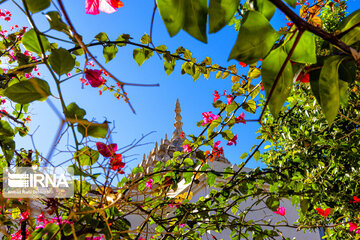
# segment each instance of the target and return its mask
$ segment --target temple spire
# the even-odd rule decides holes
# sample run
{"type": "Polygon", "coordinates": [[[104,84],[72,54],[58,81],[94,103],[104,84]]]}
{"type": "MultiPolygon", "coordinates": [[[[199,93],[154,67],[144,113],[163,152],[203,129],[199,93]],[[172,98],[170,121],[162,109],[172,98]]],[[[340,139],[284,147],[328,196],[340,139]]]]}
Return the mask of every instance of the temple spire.
{"type": "Polygon", "coordinates": [[[179,139],[182,137],[180,136],[183,130],[182,129],[183,123],[181,122],[182,118],[180,112],[181,114],[181,111],[179,99],[177,99],[175,106],[175,125],[174,123],[175,131],[174,130],[172,138],[171,140],[179,139]]]}

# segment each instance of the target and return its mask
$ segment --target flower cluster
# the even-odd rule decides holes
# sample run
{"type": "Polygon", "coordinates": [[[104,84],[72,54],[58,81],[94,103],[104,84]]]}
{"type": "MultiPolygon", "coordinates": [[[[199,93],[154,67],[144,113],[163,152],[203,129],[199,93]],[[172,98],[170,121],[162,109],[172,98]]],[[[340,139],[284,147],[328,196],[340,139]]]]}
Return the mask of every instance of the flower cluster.
{"type": "Polygon", "coordinates": [[[121,160],[123,160],[123,158],[121,154],[116,154],[117,148],[117,144],[111,144],[107,145],[103,143],[99,142],[97,142],[96,145],[99,153],[103,156],[107,158],[111,157],[110,161],[110,165],[112,170],[116,171],[121,174],[124,174],[124,171],[122,170],[125,166],[125,163],[121,160]]]}
{"type": "Polygon", "coordinates": [[[204,125],[210,123],[214,120],[216,120],[219,116],[220,115],[215,115],[211,113],[211,110],[210,112],[206,112],[202,113],[203,117],[203,121],[202,125],[204,125]]]}
{"type": "Polygon", "coordinates": [[[11,12],[5,9],[3,10],[0,9],[0,18],[2,18],[6,21],[9,22],[11,20],[11,16],[12,16],[11,12]]]}

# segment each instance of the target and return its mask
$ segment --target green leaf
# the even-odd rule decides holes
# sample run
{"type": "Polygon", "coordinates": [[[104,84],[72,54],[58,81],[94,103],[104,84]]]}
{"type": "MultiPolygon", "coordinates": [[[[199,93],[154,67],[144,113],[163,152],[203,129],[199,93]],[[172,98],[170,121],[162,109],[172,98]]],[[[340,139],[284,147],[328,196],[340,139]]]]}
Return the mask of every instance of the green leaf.
{"type": "Polygon", "coordinates": [[[357,10],[353,12],[342,20],[339,25],[338,29],[342,32],[343,32],[347,30],[354,26],[356,24],[360,22],[360,9],[357,10]]]}
{"type": "Polygon", "coordinates": [[[193,172],[183,172],[183,177],[185,180],[185,184],[190,183],[192,178],[194,174],[193,172]]]}
{"type": "Polygon", "coordinates": [[[59,13],[56,11],[49,11],[51,12],[47,12],[46,15],[45,15],[50,25],[50,29],[53,29],[58,31],[63,32],[70,36],[72,36],[72,32],[70,30],[68,25],[63,22],[61,18],[59,13]]]}
{"type": "Polygon", "coordinates": [[[184,5],[186,14],[185,16],[183,29],[193,37],[205,43],[207,42],[206,28],[207,22],[207,0],[192,0],[190,1],[186,0],[182,0],[184,5]]]}
{"type": "Polygon", "coordinates": [[[7,88],[4,93],[6,97],[15,102],[22,104],[27,104],[32,102],[36,100],[41,100],[45,99],[51,94],[49,86],[47,82],[43,80],[36,78],[31,78],[30,80],[24,81],[19,82],[7,88]]]}
{"type": "Polygon", "coordinates": [[[300,202],[300,207],[303,214],[306,214],[309,207],[309,199],[302,199],[300,202]]]}
{"type": "Polygon", "coordinates": [[[335,118],[338,112],[340,105],[340,95],[338,74],[338,70],[341,63],[344,60],[345,56],[334,55],[329,57],[325,59],[324,64],[322,68],[320,73],[319,84],[319,88],[320,102],[321,108],[330,126],[335,118]]]}
{"type": "Polygon", "coordinates": [[[273,45],[277,39],[277,32],[274,30],[265,16],[258,12],[249,10],[245,15],[242,22],[236,42],[233,48],[229,57],[229,60],[232,59],[243,62],[247,64],[251,64],[256,62],[265,56],[271,49],[273,45]]]}
{"type": "Polygon", "coordinates": [[[28,8],[32,13],[36,13],[41,11],[49,7],[51,2],[51,0],[26,0],[26,5],[27,3],[28,8]]]}
{"type": "Polygon", "coordinates": [[[164,63],[164,69],[168,77],[172,72],[173,72],[175,67],[176,63],[174,59],[173,59],[170,61],[165,60],[164,63]]]}
{"type": "Polygon", "coordinates": [[[90,166],[92,165],[98,160],[99,156],[99,152],[92,149],[87,146],[74,153],[74,159],[76,159],[80,164],[80,166],[90,166]]]}
{"type": "Polygon", "coordinates": [[[66,112],[65,114],[66,118],[75,119],[83,119],[86,114],[86,111],[78,106],[75,102],[71,103],[66,107],[66,112]]]}
{"type": "Polygon", "coordinates": [[[244,152],[240,157],[240,159],[245,159],[248,155],[248,153],[244,152]]]}
{"type": "Polygon", "coordinates": [[[212,187],[215,183],[217,177],[214,173],[210,172],[208,172],[206,176],[207,176],[207,184],[210,186],[208,187],[212,187]]]}
{"type": "Polygon", "coordinates": [[[255,10],[261,13],[270,21],[275,12],[276,8],[269,0],[249,0],[250,4],[253,4],[255,10]]]}
{"type": "MultiPolygon", "coordinates": [[[[313,34],[311,32],[305,31],[302,35],[290,59],[294,61],[299,63],[310,64],[314,64],[317,62],[316,55],[316,47],[315,38],[313,34]]],[[[289,53],[293,45],[298,34],[297,32],[285,45],[285,50],[288,54],[289,53]]]]}
{"type": "Polygon", "coordinates": [[[104,42],[109,40],[108,36],[105,32],[102,32],[98,33],[95,37],[95,39],[99,41],[100,42],[104,42]]]}
{"type": "Polygon", "coordinates": [[[149,44],[151,41],[151,39],[149,35],[145,33],[141,38],[140,41],[142,44],[149,44]]]}
{"type": "Polygon", "coordinates": [[[356,79],[356,73],[357,69],[356,62],[354,61],[344,61],[340,64],[339,69],[339,79],[340,79],[349,83],[349,84],[353,83],[356,79]]]}
{"type": "Polygon", "coordinates": [[[187,166],[193,166],[194,164],[193,160],[189,158],[187,158],[184,160],[184,164],[187,166]]]}
{"type": "Polygon", "coordinates": [[[133,53],[133,57],[134,59],[138,64],[140,67],[144,62],[144,61],[148,59],[153,55],[153,51],[148,49],[140,48],[142,49],[134,49],[133,53]]]}
{"type": "Polygon", "coordinates": [[[251,113],[255,113],[256,111],[256,102],[253,100],[248,100],[248,101],[242,104],[243,109],[246,111],[251,113]]]}
{"type": "Polygon", "coordinates": [[[58,239],[52,236],[54,235],[57,231],[59,235],[60,233],[60,231],[58,231],[60,227],[54,223],[48,223],[44,228],[40,228],[35,231],[31,234],[31,239],[34,240],[39,240],[44,238],[42,237],[46,234],[49,239],[58,239]]]}
{"type": "Polygon", "coordinates": [[[171,37],[176,35],[181,29],[183,29],[195,38],[203,42],[207,42],[206,33],[207,11],[207,0],[189,0],[191,1],[183,0],[158,0],[157,2],[160,14],[167,29],[167,30],[171,37]]]}
{"type": "Polygon", "coordinates": [[[259,161],[261,156],[260,151],[256,151],[254,155],[253,156],[256,161],[259,161]]]}
{"type": "Polygon", "coordinates": [[[105,122],[101,124],[100,123],[90,122],[85,119],[81,122],[79,122],[78,129],[78,130],[82,135],[84,137],[88,137],[88,136],[96,138],[105,138],[108,132],[108,123],[107,121],[103,121],[105,122]]]}
{"type": "Polygon", "coordinates": [[[67,50],[63,48],[58,48],[60,49],[53,49],[49,57],[49,62],[54,71],[60,76],[69,72],[74,68],[75,64],[75,60],[72,56],[67,50]]]}
{"type": "Polygon", "coordinates": [[[209,7],[209,33],[214,33],[218,31],[228,24],[228,23],[234,15],[236,12],[239,5],[240,0],[210,0],[209,7]]]}
{"type": "Polygon", "coordinates": [[[116,45],[111,45],[113,46],[105,46],[103,49],[103,53],[105,60],[106,63],[112,60],[116,55],[118,51],[118,49],[116,45]]]}
{"type": "MultiPolygon", "coordinates": [[[[1,148],[7,162],[10,162],[14,155],[15,151],[15,141],[11,138],[0,139],[1,143],[1,148]]],[[[8,130],[7,128],[6,130],[2,127],[4,127],[2,121],[0,121],[0,136],[4,136],[3,134],[5,130],[5,136],[8,135],[13,134],[13,132],[10,126],[11,125],[7,126],[8,130]],[[11,129],[11,133],[10,131],[11,129]]]]}
{"type": "Polygon", "coordinates": [[[283,0],[292,7],[295,8],[296,6],[296,0],[283,0]]]}
{"type": "Polygon", "coordinates": [[[274,197],[271,196],[267,198],[265,203],[268,208],[273,211],[277,211],[280,203],[278,199],[274,197]]]}
{"type": "MultiPolygon", "coordinates": [[[[266,95],[268,97],[282,66],[287,56],[285,52],[281,46],[271,52],[263,61],[262,68],[262,80],[266,95]]],[[[288,62],[278,81],[273,93],[269,102],[269,107],[272,114],[276,117],[280,111],[282,107],[290,92],[292,84],[293,79],[293,75],[292,68],[290,62],[288,62]]]]}
{"type": "Polygon", "coordinates": [[[182,27],[184,23],[185,10],[184,9],[184,1],[182,0],[158,0],[157,3],[160,14],[167,29],[167,30],[171,37],[175,36],[180,30],[182,27]]]}
{"type": "MultiPolygon", "coordinates": [[[[34,52],[38,54],[41,54],[42,52],[38,39],[38,38],[34,29],[30,29],[29,31],[25,33],[22,39],[22,42],[24,46],[26,49],[27,50],[34,52]]],[[[45,36],[41,35],[40,34],[40,39],[45,52],[46,51],[49,49],[50,49],[50,44],[48,40],[45,36]]]]}
{"type": "Polygon", "coordinates": [[[0,121],[0,136],[3,137],[10,137],[14,136],[14,132],[10,125],[7,121],[1,120],[0,121]]]}
{"type": "MultiPolygon", "coordinates": [[[[128,42],[131,38],[129,34],[123,34],[119,36],[119,37],[115,40],[118,41],[128,42]]],[[[116,45],[121,47],[126,46],[126,43],[116,43],[116,45]]]]}

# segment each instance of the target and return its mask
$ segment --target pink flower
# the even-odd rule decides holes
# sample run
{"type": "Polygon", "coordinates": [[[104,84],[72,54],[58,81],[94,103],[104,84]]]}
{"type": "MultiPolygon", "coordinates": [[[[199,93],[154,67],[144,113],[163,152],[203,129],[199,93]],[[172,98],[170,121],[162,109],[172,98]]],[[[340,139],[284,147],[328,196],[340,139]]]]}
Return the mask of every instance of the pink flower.
{"type": "Polygon", "coordinates": [[[233,99],[234,99],[232,95],[228,95],[227,98],[227,104],[230,105],[232,103],[233,99]]]}
{"type": "Polygon", "coordinates": [[[85,73],[85,77],[88,81],[92,87],[97,87],[101,86],[104,82],[104,80],[101,75],[103,71],[99,70],[86,69],[85,73]]]}
{"type": "Polygon", "coordinates": [[[214,102],[215,102],[220,98],[219,94],[217,90],[216,89],[213,95],[214,95],[214,102]]]}
{"type": "Polygon", "coordinates": [[[216,120],[219,116],[220,115],[215,115],[211,113],[211,110],[210,112],[206,112],[202,113],[203,117],[203,121],[202,125],[204,125],[210,123],[214,120],[216,120]]]}
{"type": "Polygon", "coordinates": [[[278,211],[273,212],[282,216],[286,215],[285,214],[285,208],[283,207],[280,207],[279,206],[278,211]]]}
{"type": "Polygon", "coordinates": [[[45,217],[43,212],[41,212],[41,213],[37,218],[37,222],[45,222],[45,217]]]}
{"type": "Polygon", "coordinates": [[[350,224],[349,231],[351,232],[355,230],[357,231],[356,232],[357,234],[360,233],[360,229],[356,230],[357,229],[358,227],[356,223],[351,223],[350,221],[349,226],[350,224]]]}
{"type": "Polygon", "coordinates": [[[192,150],[192,148],[187,144],[185,144],[181,147],[183,148],[185,152],[191,152],[192,150]]]}
{"type": "Polygon", "coordinates": [[[27,212],[22,212],[20,215],[20,220],[21,222],[27,220],[29,217],[29,210],[25,211],[27,212]]]}
{"type": "Polygon", "coordinates": [[[117,144],[111,144],[107,145],[103,143],[99,142],[97,142],[96,145],[99,152],[99,153],[105,157],[111,157],[117,150],[117,144]]]}
{"type": "Polygon", "coordinates": [[[237,133],[232,139],[228,141],[227,145],[231,146],[232,145],[234,144],[236,147],[237,142],[236,144],[237,138],[237,133]]]}
{"type": "Polygon", "coordinates": [[[153,180],[151,177],[146,183],[146,188],[147,186],[149,190],[152,188],[153,180]]]}
{"type": "Polygon", "coordinates": [[[244,118],[245,118],[245,117],[244,113],[241,113],[235,120],[236,123],[242,123],[246,124],[246,122],[244,118]]]}
{"type": "Polygon", "coordinates": [[[324,210],[319,208],[316,208],[316,210],[318,213],[319,214],[322,216],[326,217],[330,214],[331,208],[328,208],[324,210]]]}
{"type": "Polygon", "coordinates": [[[106,13],[110,14],[115,12],[117,8],[119,8],[123,6],[123,3],[119,0],[85,0],[85,12],[88,14],[96,15],[99,14],[99,10],[106,13]]]}
{"type": "Polygon", "coordinates": [[[185,227],[185,226],[184,222],[183,224],[178,225],[181,227],[185,227]]]}

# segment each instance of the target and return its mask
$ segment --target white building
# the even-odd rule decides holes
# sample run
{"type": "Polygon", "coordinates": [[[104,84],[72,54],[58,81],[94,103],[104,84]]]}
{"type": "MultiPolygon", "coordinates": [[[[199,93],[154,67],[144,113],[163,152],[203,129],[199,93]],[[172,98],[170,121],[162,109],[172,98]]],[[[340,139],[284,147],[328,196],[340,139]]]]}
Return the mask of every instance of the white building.
{"type": "MultiPolygon", "coordinates": [[[[154,148],[146,158],[145,154],[141,165],[144,169],[145,173],[150,174],[155,165],[159,161],[166,161],[170,159],[175,151],[183,151],[182,145],[183,139],[181,138],[182,128],[180,103],[177,100],[175,110],[176,115],[175,118],[174,131],[171,139],[168,139],[165,134],[165,140],[161,139],[160,144],[156,143],[154,148]]],[[[266,220],[273,224],[286,219],[291,226],[297,219],[297,210],[294,208],[289,200],[283,199],[279,204],[286,209],[286,213],[284,217],[276,214],[267,208],[264,203],[261,203],[254,208],[258,211],[251,211],[247,216],[248,220],[261,221],[266,220]]],[[[320,240],[321,238],[319,231],[305,232],[302,230],[297,231],[297,228],[279,227],[280,230],[285,238],[293,239],[320,240]]],[[[209,188],[206,182],[206,177],[203,173],[198,179],[199,180],[191,189],[193,196],[190,202],[195,202],[201,197],[206,197],[212,188],[209,188]]],[[[232,165],[224,156],[222,156],[213,162],[208,161],[208,163],[213,170],[222,172],[227,167],[232,167],[235,171],[238,169],[236,165],[232,165]]],[[[146,217],[141,211],[126,218],[131,222],[131,229],[135,229],[142,226],[146,221],[146,217]]],[[[200,239],[223,239],[225,240],[230,239],[230,230],[227,230],[220,233],[209,231],[200,239]]],[[[187,194],[189,190],[190,184],[184,184],[186,180],[181,180],[181,181],[176,192],[170,192],[168,196],[175,197],[183,194],[187,194]]],[[[239,207],[240,210],[244,210],[253,204],[254,200],[250,199],[241,204],[239,207]]],[[[153,225],[146,225],[147,232],[151,232],[153,225]]],[[[174,210],[170,208],[162,214],[170,214],[174,210]]],[[[151,234],[145,234],[141,236],[146,239],[150,239],[151,234]]],[[[142,174],[139,173],[135,176],[131,176],[129,177],[139,178],[142,174]]],[[[252,169],[244,168],[243,171],[249,172],[252,169]]],[[[138,200],[142,200],[144,196],[138,196],[138,200]]],[[[217,181],[223,181],[225,180],[219,179],[217,181]]],[[[279,237],[276,239],[284,239],[279,237]]]]}

